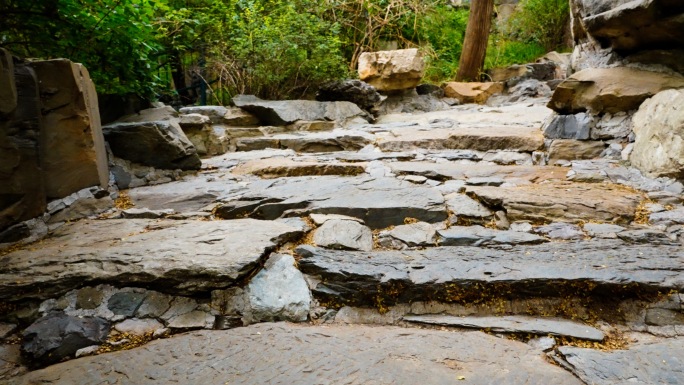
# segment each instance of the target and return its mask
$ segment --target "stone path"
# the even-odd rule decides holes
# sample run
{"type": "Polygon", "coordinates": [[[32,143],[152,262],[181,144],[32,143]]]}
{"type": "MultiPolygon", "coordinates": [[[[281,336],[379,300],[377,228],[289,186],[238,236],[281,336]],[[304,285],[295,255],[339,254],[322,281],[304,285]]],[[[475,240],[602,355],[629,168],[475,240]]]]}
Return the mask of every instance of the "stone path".
{"type": "Polygon", "coordinates": [[[168,183],[132,188],[125,193],[136,207],[116,209],[98,218],[58,224],[46,240],[0,255],[0,312],[8,313],[0,322],[0,380],[12,384],[175,383],[242,384],[284,383],[415,384],[467,383],[478,384],[622,384],[682,384],[684,317],[684,209],[681,183],[666,179],[650,179],[615,159],[549,160],[540,126],[550,112],[540,100],[500,107],[463,105],[441,112],[386,115],[371,124],[357,117],[345,123],[299,122],[282,126],[223,127],[227,147],[238,150],[203,160],[203,170],[168,183]],[[110,331],[106,339],[90,336],[87,344],[71,342],[62,357],[33,351],[33,361],[19,359],[17,339],[38,347],[55,334],[67,341],[74,326],[94,322],[110,331]],[[75,359],[16,377],[27,364],[38,367],[66,358],[125,348],[135,349],[75,359]],[[66,326],[46,332],[31,322],[57,314],[66,326]],[[308,321],[304,323],[251,324],[270,321],[308,321]]]}

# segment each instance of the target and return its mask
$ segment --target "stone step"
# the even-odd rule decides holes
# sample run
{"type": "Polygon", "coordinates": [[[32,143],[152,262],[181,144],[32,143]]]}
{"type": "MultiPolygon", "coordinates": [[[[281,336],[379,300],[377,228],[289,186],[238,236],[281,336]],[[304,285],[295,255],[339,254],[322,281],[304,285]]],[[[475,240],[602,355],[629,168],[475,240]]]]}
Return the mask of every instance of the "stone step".
{"type": "Polygon", "coordinates": [[[33,383],[50,384],[117,383],[146,385],[164,383],[205,384],[347,384],[410,385],[418,382],[428,385],[463,383],[520,385],[537,384],[580,385],[580,381],[567,371],[546,361],[538,348],[521,342],[498,338],[479,332],[460,333],[392,327],[346,326],[305,326],[280,323],[256,325],[225,331],[201,331],[152,342],[144,347],[70,361],[32,372],[9,381],[9,385],[33,383]]]}
{"type": "Polygon", "coordinates": [[[331,132],[323,132],[292,134],[280,134],[261,137],[241,138],[236,141],[236,145],[237,151],[247,151],[262,150],[267,148],[278,149],[291,149],[298,152],[326,152],[359,150],[369,144],[373,143],[375,139],[373,135],[364,132],[345,130],[336,130],[331,132]]]}
{"type": "Polygon", "coordinates": [[[660,294],[684,289],[684,275],[682,271],[684,252],[680,246],[631,245],[616,240],[593,240],[570,242],[553,242],[540,245],[521,245],[490,249],[466,246],[438,247],[416,250],[361,252],[328,250],[308,245],[299,246],[296,250],[301,271],[312,277],[314,296],[323,304],[330,307],[349,306],[387,308],[393,305],[429,301],[467,305],[489,304],[490,314],[495,310],[499,301],[545,299],[560,299],[558,303],[550,300],[551,308],[544,310],[550,315],[564,315],[565,300],[580,299],[581,306],[595,307],[596,316],[611,319],[613,323],[625,315],[619,315],[620,302],[631,299],[654,302],[660,294]]]}

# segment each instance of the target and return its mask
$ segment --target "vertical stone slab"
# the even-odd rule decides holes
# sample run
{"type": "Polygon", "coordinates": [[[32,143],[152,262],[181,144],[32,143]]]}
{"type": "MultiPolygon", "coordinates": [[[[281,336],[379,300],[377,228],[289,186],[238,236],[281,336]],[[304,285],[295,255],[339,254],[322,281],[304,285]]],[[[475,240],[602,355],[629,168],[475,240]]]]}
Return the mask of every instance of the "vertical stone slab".
{"type": "Polygon", "coordinates": [[[17,94],[14,76],[14,68],[12,56],[7,50],[0,48],[0,116],[6,116],[15,110],[17,105],[17,94]]]}
{"type": "Polygon", "coordinates": [[[0,57],[9,57],[9,62],[2,60],[2,71],[3,75],[0,81],[0,89],[7,90],[5,82],[11,79],[15,92],[14,108],[6,113],[7,107],[0,116],[0,231],[16,223],[39,216],[46,210],[46,199],[39,158],[39,147],[38,142],[42,126],[40,102],[37,79],[34,71],[20,62],[13,66],[11,57],[5,50],[0,50],[0,57]],[[8,66],[12,66],[12,77],[6,77],[4,71],[8,66]]]}
{"type": "Polygon", "coordinates": [[[38,77],[44,126],[40,140],[41,163],[47,196],[52,199],[62,198],[83,188],[99,185],[106,189],[108,182],[108,173],[106,153],[100,122],[96,91],[87,71],[83,66],[65,59],[30,62],[38,77]]]}

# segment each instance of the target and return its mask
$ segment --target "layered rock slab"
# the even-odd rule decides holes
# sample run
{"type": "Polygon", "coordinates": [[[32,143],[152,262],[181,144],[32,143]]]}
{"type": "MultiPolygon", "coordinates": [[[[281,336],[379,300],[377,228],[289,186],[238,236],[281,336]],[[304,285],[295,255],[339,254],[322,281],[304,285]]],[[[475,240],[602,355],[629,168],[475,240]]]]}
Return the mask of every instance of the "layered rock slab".
{"type": "Polygon", "coordinates": [[[600,240],[508,247],[504,249],[491,249],[467,246],[441,247],[417,250],[360,252],[328,250],[304,245],[295,250],[301,257],[298,264],[303,273],[316,277],[319,281],[312,289],[314,296],[324,303],[332,305],[373,306],[381,302],[385,307],[394,304],[430,300],[445,302],[471,301],[495,297],[514,298],[553,297],[567,295],[578,295],[607,300],[645,294],[656,291],[681,290],[684,286],[684,275],[680,269],[684,259],[684,252],[677,246],[626,245],[619,241],[600,240]]]}
{"type": "Polygon", "coordinates": [[[425,176],[432,179],[445,180],[451,179],[458,180],[466,180],[480,178],[499,178],[505,182],[516,183],[536,183],[548,180],[564,180],[568,170],[568,168],[548,166],[507,166],[472,164],[416,162],[397,162],[389,163],[388,166],[395,173],[401,175],[405,174],[425,176]]]}
{"type": "Polygon", "coordinates": [[[358,177],[338,178],[327,176],[321,177],[297,177],[258,181],[251,184],[247,193],[216,208],[215,214],[223,218],[250,217],[271,220],[281,217],[296,216],[300,217],[310,214],[339,214],[362,219],[366,225],[374,229],[403,224],[405,218],[409,217],[431,223],[443,221],[448,217],[442,194],[431,188],[417,186],[409,182],[400,181],[394,178],[378,178],[358,177]]]}
{"type": "Polygon", "coordinates": [[[553,183],[531,185],[526,185],[508,188],[483,186],[467,186],[467,194],[492,208],[502,208],[506,211],[508,219],[512,221],[529,221],[542,223],[555,222],[569,222],[590,221],[611,222],[620,224],[629,223],[634,217],[636,209],[643,198],[639,193],[617,185],[607,184],[553,183]]]}
{"type": "Polygon", "coordinates": [[[366,119],[369,115],[353,103],[341,101],[335,102],[323,102],[304,100],[297,100],[275,101],[263,100],[251,95],[238,95],[232,99],[233,103],[238,107],[253,114],[257,117],[262,124],[279,126],[293,123],[300,120],[305,121],[319,121],[324,120],[342,122],[356,118],[362,118],[366,119]]]}
{"type": "Polygon", "coordinates": [[[45,299],[57,296],[73,289],[88,285],[107,283],[117,286],[139,286],[157,289],[166,293],[189,295],[232,286],[252,273],[271,250],[281,243],[301,234],[301,229],[279,222],[267,222],[250,219],[211,222],[206,221],[142,220],[85,220],[62,227],[49,239],[42,242],[39,249],[24,249],[0,257],[0,299],[10,301],[31,298],[45,299]]]}
{"type": "Polygon", "coordinates": [[[684,338],[675,338],[659,343],[639,345],[631,347],[627,350],[605,351],[566,346],[558,348],[558,355],[553,357],[558,363],[569,370],[585,383],[600,385],[616,385],[629,383],[640,384],[662,384],[673,385],[680,384],[684,376],[684,338]]]}
{"type": "Polygon", "coordinates": [[[10,385],[35,383],[54,384],[70,383],[75,385],[95,382],[149,384],[176,382],[185,383],[208,383],[252,384],[279,383],[303,384],[340,383],[353,384],[404,385],[415,384],[418,377],[423,385],[452,384],[459,378],[474,384],[501,383],[514,385],[535,384],[581,385],[580,381],[560,368],[545,362],[534,348],[520,342],[497,338],[480,332],[462,333],[389,327],[349,326],[325,326],[309,327],[280,324],[262,324],[225,331],[200,331],[169,339],[155,341],[141,348],[71,361],[33,372],[11,381],[10,385]]]}

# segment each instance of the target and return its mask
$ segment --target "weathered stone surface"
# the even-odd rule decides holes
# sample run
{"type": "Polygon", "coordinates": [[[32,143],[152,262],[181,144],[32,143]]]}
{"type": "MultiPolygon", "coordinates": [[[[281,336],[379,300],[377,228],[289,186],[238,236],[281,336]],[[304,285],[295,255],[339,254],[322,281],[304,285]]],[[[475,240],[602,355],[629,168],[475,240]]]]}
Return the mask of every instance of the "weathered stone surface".
{"type": "Polygon", "coordinates": [[[553,239],[568,240],[581,240],[586,236],[580,227],[576,225],[572,224],[559,222],[560,223],[553,223],[535,228],[533,231],[538,234],[541,234],[553,239]]]}
{"type": "Polygon", "coordinates": [[[267,252],[302,232],[287,224],[249,219],[213,222],[202,221],[146,220],[132,220],[82,221],[64,226],[57,231],[54,238],[45,240],[38,250],[21,250],[0,257],[0,299],[9,300],[32,298],[50,298],[75,288],[95,283],[106,283],[153,288],[169,293],[188,294],[208,291],[229,286],[249,275],[257,266],[267,252]]]}
{"type": "Polygon", "coordinates": [[[122,215],[124,218],[139,219],[155,219],[164,217],[175,213],[174,209],[158,210],[152,210],[145,208],[132,208],[130,209],[122,210],[122,215]]]}
{"type": "Polygon", "coordinates": [[[231,170],[231,173],[239,175],[251,174],[266,178],[290,177],[324,175],[333,175],[350,176],[362,174],[365,170],[365,164],[359,163],[349,164],[351,163],[329,162],[296,161],[285,158],[268,158],[266,159],[254,160],[243,163],[231,170]]]}
{"type": "Polygon", "coordinates": [[[671,238],[665,232],[653,229],[642,229],[638,230],[631,230],[623,231],[617,234],[617,237],[627,242],[632,243],[662,244],[675,244],[671,238]]]}
{"type": "Polygon", "coordinates": [[[269,258],[264,267],[251,281],[246,290],[247,301],[249,305],[249,311],[245,316],[246,322],[281,321],[303,322],[307,320],[310,308],[311,294],[302,274],[295,266],[295,259],[289,254],[273,254],[269,258]]]}
{"type": "Polygon", "coordinates": [[[110,325],[106,320],[95,317],[73,317],[58,313],[41,318],[23,331],[22,351],[31,358],[31,364],[37,366],[55,363],[74,354],[80,348],[104,342],[109,332],[110,325]]]}
{"type": "Polygon", "coordinates": [[[279,126],[290,124],[298,120],[312,121],[315,120],[326,120],[337,121],[341,123],[358,117],[367,118],[368,114],[362,110],[356,105],[350,102],[321,102],[304,100],[270,101],[260,99],[252,95],[239,95],[233,98],[233,102],[236,106],[253,114],[259,119],[262,124],[279,126]]]}
{"type": "Polygon", "coordinates": [[[442,246],[485,246],[507,244],[507,245],[530,244],[538,244],[547,242],[546,238],[524,232],[508,231],[502,231],[485,228],[481,226],[453,226],[447,229],[438,231],[439,238],[437,243],[442,246]]]}
{"type": "Polygon", "coordinates": [[[530,221],[535,223],[562,222],[574,222],[594,220],[622,224],[629,223],[634,217],[636,209],[641,200],[640,195],[615,185],[607,184],[591,184],[550,183],[546,184],[521,186],[512,188],[492,187],[467,187],[467,193],[476,197],[487,206],[504,207],[510,221],[530,221]]]}
{"type": "Polygon", "coordinates": [[[187,138],[194,146],[198,155],[205,156],[222,155],[230,149],[230,138],[223,126],[195,125],[187,125],[182,126],[183,130],[187,138]]]}
{"type": "Polygon", "coordinates": [[[633,129],[636,136],[635,145],[630,157],[632,164],[648,175],[656,177],[665,176],[684,179],[684,111],[681,107],[684,102],[684,90],[667,90],[659,93],[643,104],[633,118],[633,129]]]}
{"type": "Polygon", "coordinates": [[[447,207],[453,215],[451,219],[451,224],[469,222],[481,224],[490,221],[493,217],[494,213],[477,201],[463,194],[455,193],[446,196],[447,202],[446,201],[447,207]]]}
{"type": "MultiPolygon", "coordinates": [[[[46,210],[46,194],[42,175],[41,162],[39,152],[39,140],[42,127],[41,105],[38,86],[38,81],[32,68],[24,65],[13,66],[12,80],[16,87],[17,100],[11,114],[6,117],[0,115],[0,232],[16,224],[38,216],[46,210]]],[[[3,238],[17,240],[17,236],[11,237],[4,236],[3,238]]],[[[8,57],[9,63],[12,64],[12,58],[8,57]]]]}
{"type": "Polygon", "coordinates": [[[609,224],[591,223],[584,223],[583,228],[587,233],[590,237],[609,238],[617,238],[617,233],[626,230],[624,227],[616,225],[609,224]]]}
{"type": "Polygon", "coordinates": [[[447,215],[442,194],[433,189],[398,180],[394,178],[379,178],[375,179],[364,177],[339,178],[323,176],[324,177],[298,177],[254,182],[250,187],[250,191],[236,200],[228,202],[215,210],[216,215],[225,218],[233,218],[247,215],[254,218],[273,219],[283,216],[303,216],[313,213],[346,215],[362,219],[368,226],[374,229],[403,224],[405,218],[409,217],[432,223],[446,219],[447,215]]]}
{"type": "Polygon", "coordinates": [[[580,113],[573,115],[560,115],[554,114],[545,122],[542,128],[545,137],[551,139],[570,139],[585,140],[589,139],[592,131],[593,121],[591,116],[584,113],[580,113]]]}
{"type": "Polygon", "coordinates": [[[593,159],[599,157],[606,148],[606,144],[601,141],[581,141],[570,139],[555,139],[549,147],[549,161],[560,160],[593,159]]]}
{"type": "Polygon", "coordinates": [[[570,337],[593,341],[602,341],[605,337],[604,333],[597,329],[590,326],[567,320],[550,318],[519,316],[463,317],[459,317],[443,315],[413,315],[403,317],[403,320],[416,323],[434,324],[438,325],[491,330],[495,332],[514,333],[527,333],[541,335],[550,335],[570,337]]]}
{"type": "Polygon", "coordinates": [[[407,174],[424,176],[433,179],[443,180],[447,179],[464,180],[468,180],[482,178],[496,178],[514,184],[519,184],[524,181],[525,184],[556,180],[564,180],[569,169],[562,167],[540,166],[533,167],[531,166],[507,166],[472,164],[442,163],[419,162],[415,161],[413,162],[393,162],[388,165],[394,173],[401,175],[407,174]]]}
{"type": "Polygon", "coordinates": [[[540,149],[543,145],[543,136],[538,128],[511,125],[507,126],[502,125],[484,126],[463,126],[451,129],[434,129],[430,130],[414,129],[403,129],[392,132],[392,136],[378,138],[378,147],[384,151],[399,151],[410,150],[418,148],[434,150],[453,149],[466,149],[482,151],[497,150],[508,150],[526,152],[530,152],[540,149]]]}
{"type": "Polygon", "coordinates": [[[43,116],[43,129],[40,134],[40,143],[41,165],[47,196],[51,198],[61,198],[84,188],[98,185],[106,189],[109,175],[104,139],[102,133],[96,91],[88,72],[82,65],[63,59],[43,61],[34,61],[29,64],[35,71],[40,85],[43,116]]]}
{"type": "Polygon", "coordinates": [[[3,48],[0,48],[0,117],[8,115],[17,108],[18,97],[14,72],[14,65],[12,56],[10,52],[3,48]]]}
{"type": "Polygon", "coordinates": [[[384,306],[426,300],[449,302],[470,301],[495,296],[523,298],[528,297],[555,297],[564,293],[576,295],[578,281],[590,284],[579,293],[583,298],[596,296],[605,300],[640,295],[657,290],[681,290],[684,286],[684,275],[680,272],[684,257],[684,252],[677,246],[633,245],[627,248],[619,241],[593,240],[524,246],[514,246],[502,250],[463,246],[455,247],[440,247],[418,250],[358,252],[329,250],[302,245],[295,250],[301,256],[299,267],[303,273],[317,277],[321,280],[311,288],[314,296],[324,303],[369,306],[381,300],[384,306]],[[613,293],[616,297],[606,297],[606,293],[613,293]]]}
{"type": "Polygon", "coordinates": [[[141,336],[143,335],[150,334],[160,329],[164,328],[164,325],[154,319],[140,319],[132,318],[121,322],[114,325],[114,329],[121,333],[125,333],[131,335],[141,336]]]}
{"type": "Polygon", "coordinates": [[[333,81],[326,83],[321,86],[316,94],[316,100],[321,101],[346,101],[351,102],[366,110],[371,110],[382,100],[382,96],[377,92],[376,88],[358,79],[349,79],[341,81],[333,81]]]}
{"type": "Polygon", "coordinates": [[[649,71],[628,67],[616,67],[612,68],[596,68],[588,69],[575,73],[556,88],[548,107],[562,114],[573,114],[589,110],[595,113],[607,112],[612,113],[637,109],[642,102],[663,90],[680,88],[684,87],[684,77],[649,71]],[[629,78],[629,82],[624,81],[629,78]]]}
{"type": "Polygon", "coordinates": [[[617,385],[629,383],[640,384],[665,384],[672,385],[679,384],[684,376],[684,340],[680,338],[674,338],[663,342],[633,346],[626,350],[602,351],[591,349],[566,346],[557,348],[560,355],[551,356],[560,364],[574,374],[585,383],[600,385],[617,385]]]}
{"type": "Polygon", "coordinates": [[[434,246],[436,238],[436,228],[431,224],[423,222],[414,223],[398,226],[390,230],[381,232],[379,235],[379,242],[381,246],[395,246],[395,241],[401,242],[401,246],[405,245],[409,247],[416,247],[434,246]],[[389,240],[384,239],[389,237],[389,240]]]}
{"type": "Polygon", "coordinates": [[[389,92],[415,88],[420,82],[423,76],[425,68],[425,63],[422,55],[418,49],[406,49],[402,50],[383,51],[373,52],[365,52],[360,55],[358,61],[358,73],[361,80],[366,82],[380,91],[389,92]]]}
{"type": "Polygon", "coordinates": [[[220,125],[224,124],[230,126],[251,126],[256,125],[260,122],[254,115],[239,108],[218,106],[193,106],[189,107],[183,107],[178,111],[182,114],[200,114],[208,117],[211,123],[220,125]]]}
{"type": "Polygon", "coordinates": [[[29,370],[23,365],[23,359],[22,359],[19,345],[0,344],[0,380],[9,380],[9,379],[23,374],[29,370]]]}
{"type": "Polygon", "coordinates": [[[668,225],[677,224],[684,224],[684,208],[679,208],[672,210],[654,213],[649,216],[649,220],[654,223],[659,224],[664,224],[668,225]]]}
{"type": "Polygon", "coordinates": [[[354,220],[336,220],[329,220],[324,223],[315,231],[313,240],[316,245],[323,247],[334,249],[356,250],[369,251],[373,249],[373,237],[370,229],[354,220]]]}
{"type": "Polygon", "coordinates": [[[591,131],[591,139],[597,139],[607,140],[614,139],[624,139],[629,137],[632,132],[632,113],[619,112],[614,114],[607,113],[594,121],[594,126],[591,131]]]}
{"type": "Polygon", "coordinates": [[[352,151],[359,150],[369,144],[373,143],[374,137],[366,132],[347,130],[334,131],[330,132],[324,132],[274,135],[266,137],[242,138],[237,141],[237,151],[251,151],[271,148],[272,149],[291,149],[298,152],[319,152],[352,151]]]}
{"type": "Polygon", "coordinates": [[[10,381],[9,385],[16,385],[40,382],[47,384],[82,384],[86,382],[124,382],[142,385],[173,382],[214,384],[219,383],[254,385],[269,382],[309,385],[327,383],[414,385],[418,377],[424,385],[452,384],[462,377],[464,381],[476,384],[497,383],[514,385],[537,384],[580,385],[580,381],[558,367],[547,363],[536,349],[520,342],[497,338],[480,332],[463,333],[390,327],[348,326],[326,326],[308,327],[282,323],[278,324],[262,324],[225,331],[200,331],[173,338],[155,341],[142,348],[85,358],[60,364],[47,369],[32,372],[20,378],[10,381]]]}
{"type": "Polygon", "coordinates": [[[545,98],[552,95],[552,90],[546,83],[533,79],[527,79],[511,87],[506,98],[508,103],[521,102],[533,98],[545,98]]]}
{"type": "Polygon", "coordinates": [[[684,22],[682,18],[684,8],[680,2],[663,0],[601,1],[583,0],[581,16],[583,25],[587,32],[605,46],[609,46],[620,52],[633,52],[641,50],[659,48],[680,49],[684,47],[684,22]]]}
{"type": "Polygon", "coordinates": [[[472,103],[483,104],[494,94],[502,93],[504,89],[503,83],[496,82],[484,83],[471,83],[449,82],[444,85],[445,97],[458,99],[461,104],[472,103]]]}
{"type": "Polygon", "coordinates": [[[194,146],[183,132],[175,119],[165,121],[117,122],[103,127],[103,133],[114,155],[121,158],[145,165],[163,169],[198,170],[201,166],[201,161],[194,146]]]}

